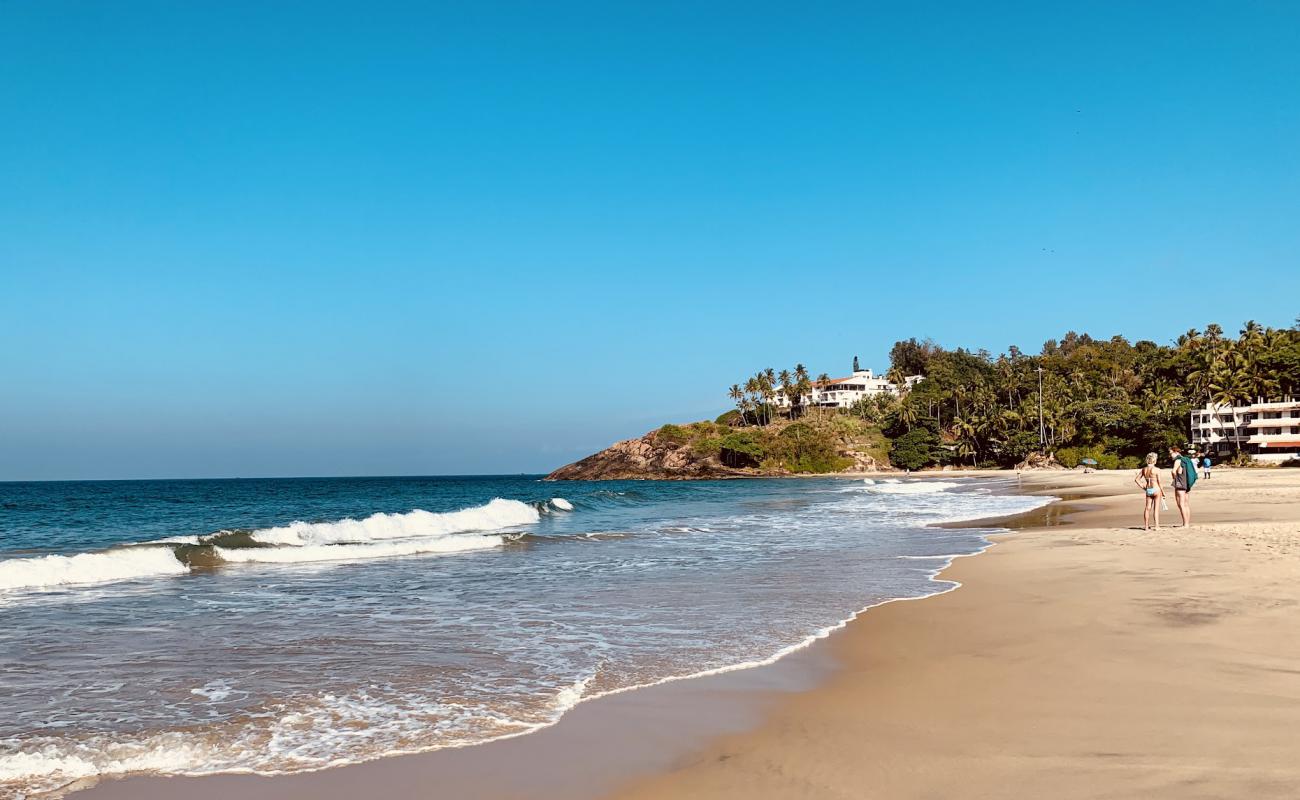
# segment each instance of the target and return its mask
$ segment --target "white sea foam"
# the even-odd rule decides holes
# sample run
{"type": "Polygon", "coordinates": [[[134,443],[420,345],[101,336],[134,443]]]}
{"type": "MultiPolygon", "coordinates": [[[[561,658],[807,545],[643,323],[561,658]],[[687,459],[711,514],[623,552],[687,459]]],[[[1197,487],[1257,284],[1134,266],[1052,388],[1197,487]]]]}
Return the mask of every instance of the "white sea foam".
{"type": "Polygon", "coordinates": [[[871,492],[886,494],[933,494],[958,487],[960,484],[955,482],[935,481],[903,482],[884,482],[867,490],[871,492]]]}
{"type": "MultiPolygon", "coordinates": [[[[0,791],[20,782],[36,792],[57,791],[80,779],[141,773],[199,776],[226,772],[250,772],[262,775],[275,775],[334,767],[365,760],[353,752],[359,743],[368,742],[376,748],[369,756],[410,754],[431,749],[420,742],[434,729],[449,736],[443,746],[477,743],[527,734],[551,726],[583,699],[594,672],[559,690],[533,714],[517,718],[482,705],[432,701],[405,695],[400,699],[373,696],[364,689],[348,694],[323,693],[293,709],[280,708],[268,723],[206,733],[173,731],[138,738],[94,736],[79,740],[45,740],[34,743],[0,739],[0,791]],[[24,746],[22,751],[3,753],[11,746],[24,746]]],[[[230,689],[226,684],[212,683],[190,692],[216,700],[223,699],[230,689]]]]}
{"type": "Polygon", "coordinates": [[[234,563],[299,563],[325,561],[346,561],[393,557],[418,554],[459,552],[497,547],[503,543],[502,537],[479,535],[447,535],[438,537],[426,537],[386,542],[375,542],[364,544],[311,545],[256,548],[215,548],[217,555],[224,561],[234,563]]]}
{"type": "Polygon", "coordinates": [[[190,690],[191,694],[201,696],[208,700],[218,702],[225,699],[230,696],[233,691],[229,684],[223,681],[211,681],[199,688],[194,688],[190,690]]]}
{"type": "Polygon", "coordinates": [[[551,498],[550,505],[556,509],[563,511],[572,511],[574,507],[569,501],[563,498],[551,498]]]}
{"type": "Polygon", "coordinates": [[[198,746],[181,733],[167,733],[152,737],[143,745],[106,741],[95,738],[80,746],[48,744],[32,750],[0,756],[0,783],[36,780],[37,790],[49,790],[90,776],[151,772],[166,774],[183,773],[191,765],[210,759],[213,754],[206,748],[198,746]]]}
{"type": "Polygon", "coordinates": [[[189,568],[180,562],[169,547],[132,547],[96,553],[84,553],[71,556],[51,555],[41,557],[0,560],[0,590],[38,589],[70,585],[102,583],[185,573],[189,568]]]}
{"type": "Polygon", "coordinates": [[[255,531],[251,536],[256,542],[286,546],[309,546],[372,542],[420,537],[443,536],[456,533],[497,530],[537,522],[540,518],[537,510],[528,504],[515,500],[497,498],[484,505],[453,512],[436,513],[420,510],[399,514],[377,513],[360,520],[352,519],[318,523],[294,522],[288,525],[255,531]]]}
{"type": "MultiPolygon", "coordinates": [[[[275,547],[243,548],[214,547],[216,554],[226,562],[288,563],[369,559],[417,554],[458,552],[496,547],[503,542],[499,536],[476,535],[537,522],[541,516],[531,505],[515,500],[497,498],[483,505],[452,512],[439,513],[417,510],[401,514],[378,513],[365,518],[316,523],[299,522],[252,532],[253,541],[275,547]]],[[[185,574],[190,567],[176,557],[174,546],[202,544],[202,537],[178,536],[156,540],[143,545],[120,547],[101,552],[0,560],[0,591],[27,591],[185,574]]]]}

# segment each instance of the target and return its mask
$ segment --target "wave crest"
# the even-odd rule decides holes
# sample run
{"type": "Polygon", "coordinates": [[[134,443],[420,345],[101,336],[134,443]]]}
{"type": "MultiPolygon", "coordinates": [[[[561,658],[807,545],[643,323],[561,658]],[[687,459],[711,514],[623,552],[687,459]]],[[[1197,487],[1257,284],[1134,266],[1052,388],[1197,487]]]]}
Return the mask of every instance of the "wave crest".
{"type": "Polygon", "coordinates": [[[363,519],[345,519],[333,522],[312,523],[294,522],[288,525],[254,531],[251,535],[253,541],[263,544],[298,547],[361,543],[420,537],[444,536],[456,533],[497,530],[537,522],[540,517],[536,508],[516,500],[497,498],[484,505],[453,512],[438,513],[419,510],[399,514],[377,513],[363,519]]]}
{"type": "Polygon", "coordinates": [[[172,548],[165,546],[131,546],[98,553],[84,553],[71,556],[53,555],[0,561],[0,590],[35,589],[82,584],[91,584],[129,580],[146,577],[185,573],[189,568],[177,559],[172,548]]]}
{"type": "Polygon", "coordinates": [[[303,522],[252,531],[224,531],[204,537],[173,537],[140,544],[124,545],[100,552],[0,560],[0,591],[39,590],[185,574],[193,567],[209,567],[227,563],[286,563],[357,560],[420,554],[461,552],[500,546],[503,537],[486,533],[538,522],[539,510],[521,501],[497,498],[481,506],[441,513],[418,510],[399,514],[377,513],[365,518],[312,523],[303,522]]]}

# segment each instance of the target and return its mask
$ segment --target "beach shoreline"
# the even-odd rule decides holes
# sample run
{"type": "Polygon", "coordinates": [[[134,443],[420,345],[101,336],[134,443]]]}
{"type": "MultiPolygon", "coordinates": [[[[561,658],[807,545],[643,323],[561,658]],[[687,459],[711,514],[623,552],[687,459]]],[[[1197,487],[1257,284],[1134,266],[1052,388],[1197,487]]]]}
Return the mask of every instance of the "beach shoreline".
{"type": "Polygon", "coordinates": [[[1029,490],[1072,491],[1087,502],[1066,500],[1015,519],[977,522],[1019,527],[978,558],[956,560],[942,575],[964,587],[923,604],[891,605],[864,616],[825,646],[842,666],[825,684],[785,700],[755,729],[716,740],[663,774],[628,782],[613,798],[966,797],[1022,797],[1294,797],[1300,795],[1300,768],[1292,732],[1300,726],[1300,637],[1283,635],[1300,600],[1300,513],[1300,471],[1221,470],[1194,490],[1193,528],[1144,533],[1127,472],[1025,476],[1029,490]]]}
{"type": "MultiPolygon", "coordinates": [[[[1067,497],[1022,516],[947,524],[968,527],[1004,527],[1029,535],[993,534],[995,543],[1031,543],[988,548],[980,559],[955,559],[938,579],[964,584],[963,591],[927,595],[927,603],[887,603],[874,607],[825,639],[766,666],[706,677],[689,678],[581,703],[552,727],[525,736],[464,748],[395,757],[325,771],[284,776],[221,775],[196,778],[140,776],[106,781],[74,796],[95,798],[218,797],[235,791],[247,797],[346,797],[365,790],[391,797],[428,797],[431,793],[459,797],[728,797],[851,796],[864,779],[889,788],[878,796],[927,796],[938,773],[958,781],[938,788],[966,785],[956,777],[973,769],[968,757],[942,769],[943,758],[967,739],[938,736],[975,695],[937,691],[927,701],[925,688],[909,686],[907,675],[948,674],[953,686],[966,686],[971,676],[958,674],[988,643],[991,621],[1005,617],[1008,587],[989,588],[1007,569],[1016,574],[1042,558],[1075,552],[1068,544],[1134,516],[1121,502],[1128,473],[1026,473],[1016,490],[1067,497]],[[901,727],[912,738],[936,737],[933,748],[895,740],[901,727]],[[844,708],[890,709],[892,715],[864,714],[844,719],[844,708]],[[882,759],[873,772],[863,755],[869,751],[882,759]],[[790,742],[791,730],[807,731],[809,736],[790,742]],[[948,630],[960,618],[963,630],[948,630]]],[[[990,729],[984,736],[998,739],[996,720],[1015,724],[1003,701],[997,714],[979,702],[962,724],[990,729]]],[[[1300,484],[1300,473],[1274,473],[1283,491],[1300,484]]],[[[1281,717],[1300,721],[1300,689],[1287,697],[1296,703],[1281,717]]],[[[1038,788],[1061,796],[1104,796],[1087,792],[1071,795],[1049,781],[1038,788]]],[[[1023,778],[1023,769],[1010,766],[998,779],[1023,778]]],[[[1213,485],[1218,493],[1242,480],[1230,477],[1213,485]]],[[[1283,774],[1277,784],[1290,791],[1294,778],[1283,774]]],[[[932,473],[923,477],[958,477],[952,473],[932,473]]],[[[1018,591],[1034,593],[1033,581],[1018,591]]]]}

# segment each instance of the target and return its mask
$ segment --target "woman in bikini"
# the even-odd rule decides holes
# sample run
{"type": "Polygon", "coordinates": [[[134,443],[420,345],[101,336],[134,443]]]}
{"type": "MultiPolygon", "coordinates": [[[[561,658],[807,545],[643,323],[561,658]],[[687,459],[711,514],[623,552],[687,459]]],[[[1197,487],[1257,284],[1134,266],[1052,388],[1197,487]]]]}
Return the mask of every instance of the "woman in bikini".
{"type": "Polygon", "coordinates": [[[1150,530],[1153,520],[1155,530],[1159,530],[1159,503],[1163,495],[1163,491],[1158,473],[1155,466],[1158,456],[1154,453],[1149,453],[1146,457],[1146,463],[1135,476],[1134,481],[1144,492],[1144,530],[1150,530]]]}

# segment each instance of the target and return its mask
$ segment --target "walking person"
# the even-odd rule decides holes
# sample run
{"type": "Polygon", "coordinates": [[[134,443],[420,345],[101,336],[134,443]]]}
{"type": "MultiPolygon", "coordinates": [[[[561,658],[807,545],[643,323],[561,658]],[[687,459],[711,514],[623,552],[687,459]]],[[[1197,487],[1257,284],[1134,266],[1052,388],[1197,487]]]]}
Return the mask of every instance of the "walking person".
{"type": "Polygon", "coordinates": [[[1202,463],[1202,477],[1208,480],[1211,476],[1211,470],[1212,464],[1210,456],[1209,457],[1208,453],[1204,455],[1202,463]]]}
{"type": "Polygon", "coordinates": [[[1134,481],[1144,493],[1143,531],[1150,531],[1154,522],[1154,530],[1159,530],[1159,520],[1160,506],[1163,496],[1163,491],[1158,472],[1156,468],[1157,453],[1149,453],[1146,457],[1145,464],[1135,476],[1134,481]]]}
{"type": "Polygon", "coordinates": [[[1172,479],[1176,503],[1182,519],[1182,527],[1190,526],[1191,514],[1189,494],[1197,478],[1196,464],[1189,458],[1183,455],[1179,446],[1173,446],[1169,448],[1169,453],[1173,462],[1172,479]]]}

